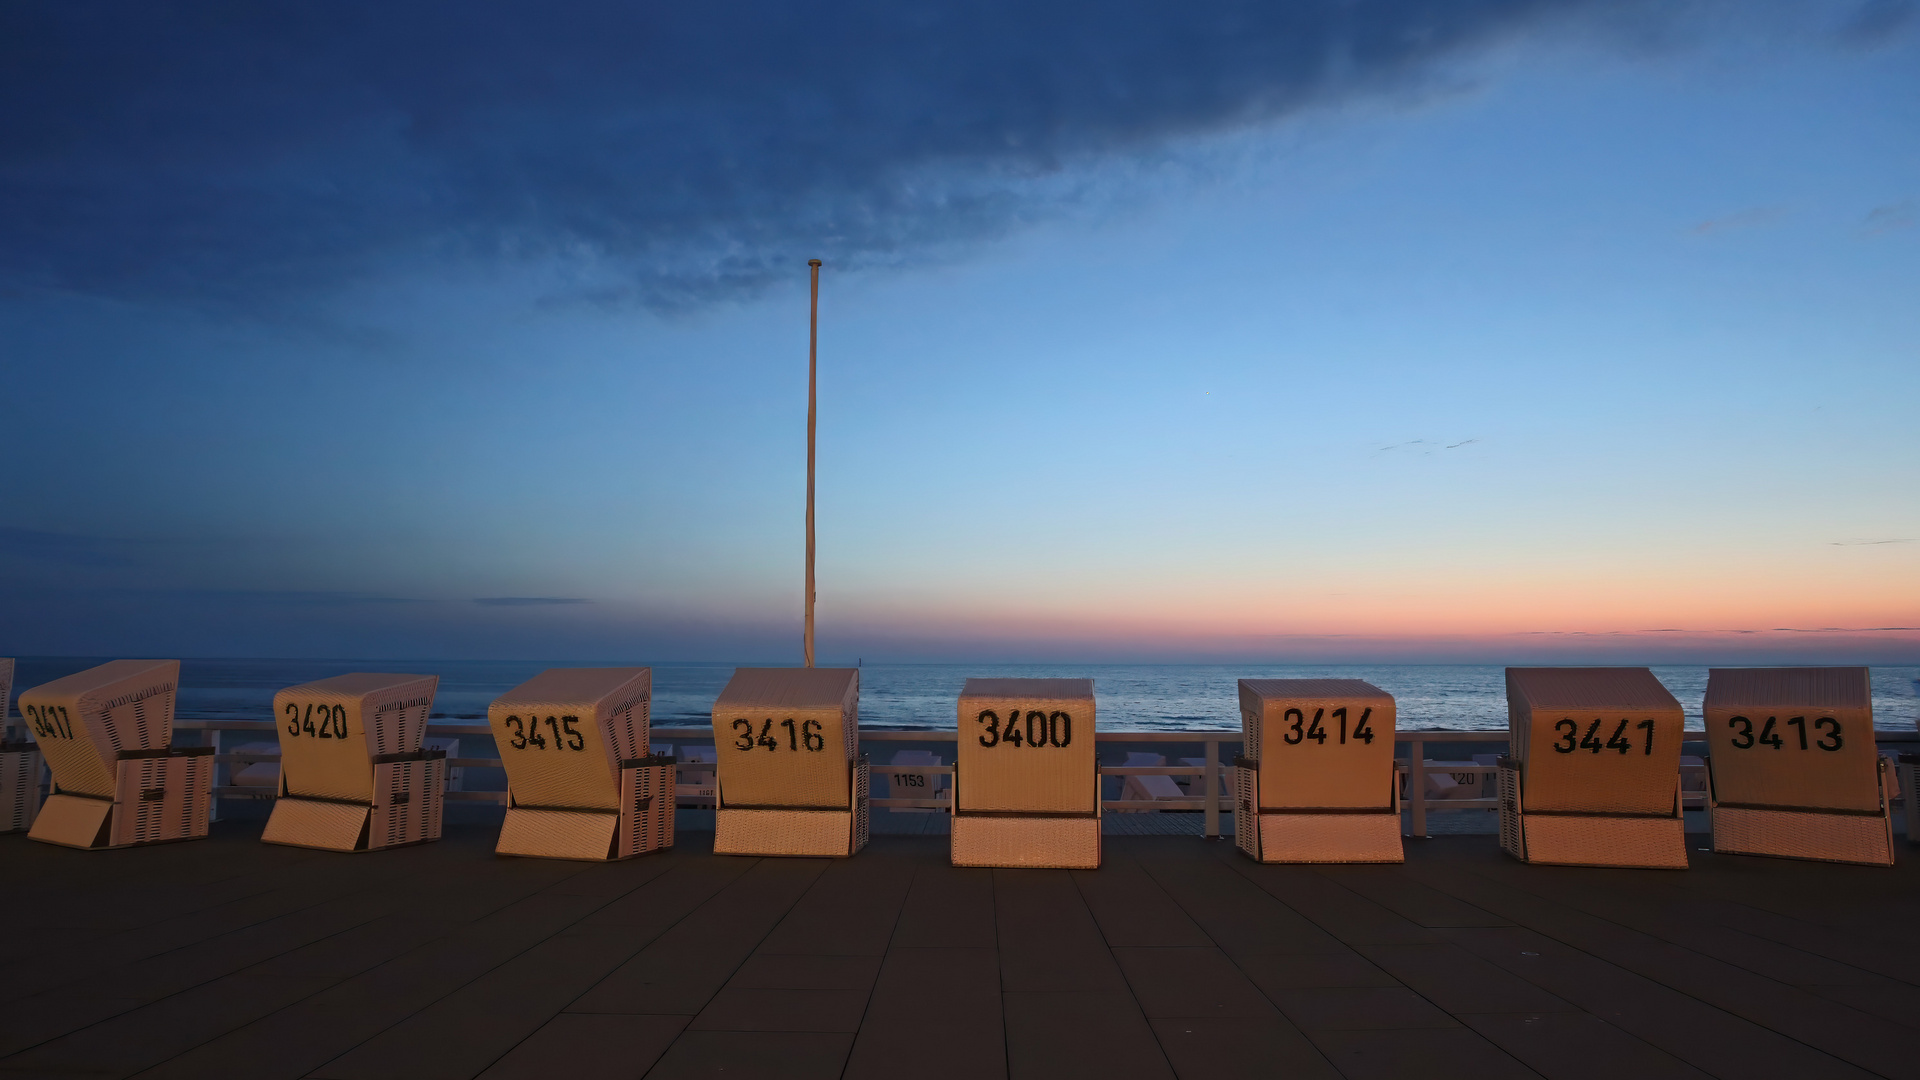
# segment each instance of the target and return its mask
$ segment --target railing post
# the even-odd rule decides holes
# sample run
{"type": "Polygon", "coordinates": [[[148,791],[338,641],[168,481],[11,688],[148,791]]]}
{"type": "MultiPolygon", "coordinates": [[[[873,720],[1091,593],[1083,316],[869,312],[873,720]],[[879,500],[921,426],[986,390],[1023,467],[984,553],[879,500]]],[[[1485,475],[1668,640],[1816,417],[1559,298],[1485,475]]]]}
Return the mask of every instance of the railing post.
{"type": "Polygon", "coordinates": [[[1409,744],[1408,799],[1411,809],[1411,820],[1410,835],[1419,838],[1427,837],[1425,787],[1424,740],[1416,735],[1409,738],[1409,744]]]}
{"type": "Polygon", "coordinates": [[[1204,744],[1205,787],[1204,836],[1208,839],[1218,838],[1220,833],[1219,790],[1219,738],[1208,738],[1204,744]]]}

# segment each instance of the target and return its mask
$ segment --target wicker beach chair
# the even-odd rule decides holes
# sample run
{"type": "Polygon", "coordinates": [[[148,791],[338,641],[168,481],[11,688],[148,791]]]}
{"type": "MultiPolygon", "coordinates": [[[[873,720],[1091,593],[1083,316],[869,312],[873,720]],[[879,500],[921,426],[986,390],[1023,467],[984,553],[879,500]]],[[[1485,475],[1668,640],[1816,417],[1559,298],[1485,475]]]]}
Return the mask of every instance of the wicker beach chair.
{"type": "Polygon", "coordinates": [[[866,846],[869,828],[869,767],[858,751],[858,669],[827,668],[738,668],[716,701],[711,714],[717,758],[715,853],[732,855],[849,857],[866,846]]]}
{"type": "Polygon", "coordinates": [[[1684,714],[1672,695],[1646,668],[1507,668],[1511,755],[1500,760],[1501,848],[1520,861],[1549,864],[1686,869],[1687,863],[1680,800],[1679,756],[1684,714]]]}
{"type": "Polygon", "coordinates": [[[1362,680],[1307,679],[1299,680],[1239,680],[1245,755],[1235,762],[1235,841],[1241,851],[1258,861],[1274,863],[1399,862],[1403,860],[1399,810],[1399,784],[1393,758],[1396,712],[1393,696],[1362,680]]]}
{"type": "Polygon", "coordinates": [[[77,848],[96,849],[201,838],[207,835],[214,768],[213,747],[172,747],[171,740],[179,666],[178,660],[117,660],[22,692],[19,707],[52,773],[52,788],[30,830],[31,839],[77,848]]]}
{"type": "Polygon", "coordinates": [[[1095,699],[1092,679],[976,679],[967,679],[958,703],[958,739],[951,837],[951,861],[955,866],[1098,868],[1101,858],[1101,793],[1095,753],[1095,699]]]}
{"type": "Polygon", "coordinates": [[[24,831],[30,828],[41,806],[41,783],[44,761],[36,743],[25,737],[16,738],[9,713],[15,660],[0,657],[0,833],[24,831]]]}
{"type": "Polygon", "coordinates": [[[351,673],[280,690],[274,697],[274,712],[281,750],[277,797],[261,839],[267,843],[349,852],[364,852],[440,839],[446,779],[446,752],[423,749],[423,739],[437,687],[438,676],[377,673],[351,673]]]}
{"type": "MultiPolygon", "coordinates": [[[[950,803],[950,791],[946,784],[946,774],[930,772],[918,773],[892,773],[889,778],[889,790],[891,798],[941,801],[950,803]]],[[[895,752],[888,763],[895,766],[940,766],[944,763],[938,754],[928,750],[904,749],[895,752]]],[[[891,813],[940,813],[943,809],[932,807],[896,807],[890,807],[891,813]]]]}
{"type": "Polygon", "coordinates": [[[1893,780],[1875,742],[1868,668],[1711,669],[1704,703],[1711,783],[1709,801],[1715,851],[1888,866],[1894,862],[1891,808],[1893,780]]]}
{"type": "Polygon", "coordinates": [[[507,776],[508,808],[496,850],[497,854],[577,860],[618,860],[672,847],[675,817],[673,758],[650,754],[650,668],[580,668],[548,670],[491,702],[488,717],[507,776]]]}

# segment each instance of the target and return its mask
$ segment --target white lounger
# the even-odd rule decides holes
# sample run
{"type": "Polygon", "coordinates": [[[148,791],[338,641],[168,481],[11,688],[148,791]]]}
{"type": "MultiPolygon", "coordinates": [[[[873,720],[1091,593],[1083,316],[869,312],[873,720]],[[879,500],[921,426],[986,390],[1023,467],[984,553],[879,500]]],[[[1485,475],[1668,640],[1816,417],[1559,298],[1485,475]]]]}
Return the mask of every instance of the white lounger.
{"type": "Polygon", "coordinates": [[[179,668],[178,660],[116,660],[21,693],[20,708],[52,772],[52,790],[28,834],[33,840],[91,850],[206,837],[214,769],[213,746],[172,748],[171,737],[179,668]]]}
{"type": "MultiPolygon", "coordinates": [[[[1175,800],[1189,798],[1188,793],[1179,787],[1172,776],[1147,774],[1125,776],[1120,797],[1124,800],[1175,800]]],[[[1166,765],[1165,756],[1144,752],[1129,752],[1121,765],[1128,767],[1160,767],[1166,765]]],[[[1158,810],[1143,808],[1131,808],[1116,812],[1141,813],[1152,813],[1158,810]]]]}

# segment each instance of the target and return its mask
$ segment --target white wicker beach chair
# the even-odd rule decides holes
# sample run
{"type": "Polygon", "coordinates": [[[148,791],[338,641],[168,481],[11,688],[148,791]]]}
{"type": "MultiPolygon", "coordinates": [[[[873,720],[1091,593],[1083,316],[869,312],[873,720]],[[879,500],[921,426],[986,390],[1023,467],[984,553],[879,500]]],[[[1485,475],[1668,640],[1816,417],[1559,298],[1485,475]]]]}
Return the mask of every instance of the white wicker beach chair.
{"type": "MultiPolygon", "coordinates": [[[[676,789],[677,795],[682,804],[709,808],[717,805],[718,789],[716,773],[713,769],[696,771],[684,771],[679,773],[676,789]]],[[[704,764],[717,766],[717,753],[715,745],[682,744],[677,759],[681,764],[704,764]]]]}
{"type": "Polygon", "coordinates": [[[172,747],[171,740],[179,666],[176,660],[117,660],[22,692],[19,707],[52,773],[52,788],[29,832],[30,838],[65,846],[92,849],[201,838],[207,835],[214,767],[213,747],[172,747]]]}
{"type": "Polygon", "coordinates": [[[1868,668],[1711,669],[1704,705],[1712,778],[1710,802],[1715,852],[1891,866],[1894,860],[1891,809],[1896,781],[1875,745],[1868,668]]]}
{"type": "Polygon", "coordinates": [[[274,697],[274,713],[281,747],[278,796],[262,836],[262,842],[345,852],[363,852],[438,840],[441,834],[446,780],[446,752],[424,747],[424,736],[439,678],[434,675],[351,673],[280,690],[274,697]]]}
{"type": "Polygon", "coordinates": [[[1316,680],[1239,680],[1245,756],[1235,762],[1235,835],[1239,850],[1261,862],[1400,862],[1403,858],[1399,810],[1399,781],[1394,768],[1395,704],[1391,695],[1361,680],[1324,679],[1316,680]]]}
{"type": "Polygon", "coordinates": [[[1679,753],[1684,718],[1679,704],[1646,668],[1508,668],[1507,673],[1511,755],[1500,761],[1501,847],[1521,861],[1553,864],[1686,869],[1687,863],[1680,800],[1679,753]]]}
{"type": "Polygon", "coordinates": [[[674,765],[672,759],[650,754],[650,668],[549,669],[491,702],[488,717],[508,781],[508,809],[495,852],[505,855],[587,860],[623,859],[671,847],[674,839],[674,765]]]}
{"type": "Polygon", "coordinates": [[[867,843],[869,768],[858,752],[858,670],[825,668],[738,668],[716,701],[711,715],[718,759],[715,853],[736,855],[846,857],[858,853],[867,843]]]}
{"type": "MultiPolygon", "coordinates": [[[[889,776],[889,797],[925,800],[951,800],[946,774],[926,772],[922,773],[894,773],[889,776]]],[[[897,766],[938,766],[944,763],[938,754],[927,750],[905,749],[894,752],[889,764],[897,766]]],[[[940,813],[942,809],[930,807],[890,807],[892,813],[940,813]]]]}
{"type": "Polygon", "coordinates": [[[1085,679],[967,679],[958,702],[958,737],[950,859],[956,866],[1098,868],[1101,856],[1101,793],[1095,753],[1095,703],[1093,681],[1085,679]]]}
{"type": "Polygon", "coordinates": [[[40,808],[42,797],[41,787],[44,762],[37,745],[27,736],[24,725],[16,736],[9,712],[14,666],[14,659],[0,657],[0,833],[29,830],[40,808]]]}

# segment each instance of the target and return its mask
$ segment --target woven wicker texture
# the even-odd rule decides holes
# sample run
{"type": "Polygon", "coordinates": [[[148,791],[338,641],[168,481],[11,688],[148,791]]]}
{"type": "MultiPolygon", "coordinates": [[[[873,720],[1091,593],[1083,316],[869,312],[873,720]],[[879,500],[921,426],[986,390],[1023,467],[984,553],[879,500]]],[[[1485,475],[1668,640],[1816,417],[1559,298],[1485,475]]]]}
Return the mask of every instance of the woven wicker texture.
{"type": "Polygon", "coordinates": [[[1566,811],[1612,813],[1671,813],[1678,777],[1683,714],[1679,704],[1646,668],[1508,668],[1506,673],[1513,757],[1520,762],[1525,806],[1530,811],[1566,811]]]}
{"type": "Polygon", "coordinates": [[[1881,809],[1877,748],[1873,734],[1868,668],[1711,669],[1705,698],[1704,713],[1715,796],[1721,802],[1757,806],[1872,811],[1881,809]]]}
{"type": "Polygon", "coordinates": [[[1247,757],[1260,763],[1259,805],[1263,808],[1384,808],[1391,802],[1396,705],[1392,696],[1363,680],[1239,680],[1239,693],[1247,757]]]}
{"type": "Polygon", "coordinates": [[[161,749],[170,743],[179,666],[177,660],[116,660],[22,692],[17,704],[52,771],[54,787],[66,792],[113,798],[116,780],[115,760],[122,751],[161,749]]]}
{"type": "Polygon", "coordinates": [[[1094,738],[1096,717],[1093,681],[1084,679],[966,679],[958,704],[958,747],[955,783],[955,810],[1025,813],[1092,813],[1099,804],[1099,789],[1094,738]]]}
{"type": "Polygon", "coordinates": [[[1260,858],[1257,799],[1258,795],[1258,769],[1236,765],[1232,771],[1233,780],[1235,844],[1243,853],[1256,860],[1260,858]]]}
{"type": "Polygon", "coordinates": [[[1911,845],[1920,844],[1920,788],[1916,788],[1916,783],[1920,781],[1920,768],[1909,762],[1903,761],[1896,769],[1902,797],[1907,842],[1911,845]]]}
{"type": "Polygon", "coordinates": [[[715,854],[772,856],[844,857],[854,853],[856,811],[851,810],[781,809],[723,809],[716,810],[715,854]]]}
{"type": "Polygon", "coordinates": [[[21,831],[30,827],[38,813],[41,803],[40,781],[43,759],[37,747],[21,744],[5,744],[0,750],[0,833],[21,831]]]}
{"type": "Polygon", "coordinates": [[[955,814],[951,823],[951,861],[954,866],[1027,868],[1098,869],[1101,859],[1100,819],[1095,816],[1030,817],[1017,815],[979,815],[955,814]]]}
{"type": "Polygon", "coordinates": [[[1521,772],[1512,758],[1501,758],[1497,778],[1500,802],[1500,846],[1504,852],[1524,862],[1583,866],[1687,869],[1684,822],[1679,810],[1677,775],[1665,815],[1564,815],[1529,813],[1525,802],[1521,772]]]}
{"type": "Polygon", "coordinates": [[[1403,862],[1396,778],[1390,767],[1383,783],[1387,798],[1377,812],[1343,813],[1259,812],[1260,787],[1263,782],[1263,770],[1236,764],[1234,771],[1236,847],[1259,862],[1283,863],[1403,862]]]}
{"type": "Polygon", "coordinates": [[[676,787],[675,767],[671,758],[644,758],[645,764],[628,763],[620,771],[620,827],[614,854],[615,858],[628,858],[673,846],[676,787]]]}
{"type": "Polygon", "coordinates": [[[0,658],[0,730],[5,729],[5,723],[12,699],[11,695],[15,668],[15,660],[11,658],[0,658]]]}
{"type": "Polygon", "coordinates": [[[281,768],[285,789],[291,795],[373,802],[374,790],[371,762],[373,756],[419,752],[437,688],[438,676],[382,673],[351,673],[280,690],[274,697],[274,712],[282,754],[281,768]]]}
{"type": "Polygon", "coordinates": [[[276,800],[261,839],[266,843],[346,852],[365,850],[371,807],[364,803],[318,800],[287,796],[276,800]]]}
{"type": "Polygon", "coordinates": [[[533,808],[508,807],[496,850],[497,854],[548,858],[605,861],[613,851],[620,815],[612,811],[553,810],[533,808]]]}
{"type": "Polygon", "coordinates": [[[1521,823],[1527,862],[1544,864],[1665,869],[1687,869],[1687,861],[1682,818],[1663,817],[1570,816],[1526,814],[1521,823]]]}
{"type": "Polygon", "coordinates": [[[447,764],[444,755],[414,757],[397,761],[383,761],[374,766],[375,799],[370,820],[368,850],[439,840],[441,835],[447,764]]]}
{"type": "Polygon", "coordinates": [[[1396,863],[1404,861],[1399,813],[1384,810],[1379,812],[1327,814],[1301,813],[1258,814],[1260,861],[1271,863],[1396,863]]]}
{"type": "Polygon", "coordinates": [[[527,806],[617,811],[620,805],[618,774],[621,762],[649,755],[651,673],[649,667],[548,669],[493,701],[487,715],[516,803],[527,806]]]}
{"type": "Polygon", "coordinates": [[[108,799],[80,796],[53,794],[48,797],[28,834],[30,839],[70,847],[86,849],[106,846],[109,841],[108,827],[114,804],[108,799]]]}
{"type": "Polygon", "coordinates": [[[1526,855],[1519,798],[1519,773],[1509,759],[1502,759],[1496,777],[1500,820],[1499,843],[1502,851],[1518,860],[1525,861],[1526,855]]]}
{"type": "Polygon", "coordinates": [[[717,775],[720,805],[733,807],[804,808],[850,810],[851,770],[858,746],[858,669],[823,668],[738,668],[714,704],[712,718],[718,762],[717,775]]]}
{"type": "Polygon", "coordinates": [[[1715,852],[1874,865],[1893,865],[1894,853],[1891,819],[1887,815],[1845,814],[1715,806],[1711,812],[1715,852]]]}
{"type": "Polygon", "coordinates": [[[201,838],[207,835],[210,820],[212,780],[215,768],[213,754],[174,752],[162,757],[122,758],[117,764],[117,792],[111,822],[109,845],[118,846],[201,838]]]}

